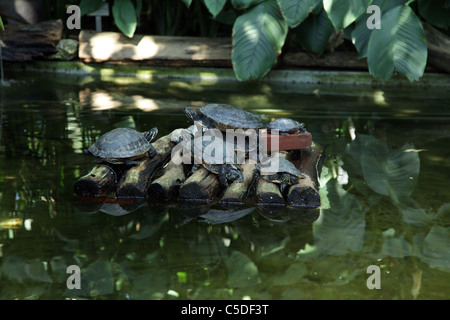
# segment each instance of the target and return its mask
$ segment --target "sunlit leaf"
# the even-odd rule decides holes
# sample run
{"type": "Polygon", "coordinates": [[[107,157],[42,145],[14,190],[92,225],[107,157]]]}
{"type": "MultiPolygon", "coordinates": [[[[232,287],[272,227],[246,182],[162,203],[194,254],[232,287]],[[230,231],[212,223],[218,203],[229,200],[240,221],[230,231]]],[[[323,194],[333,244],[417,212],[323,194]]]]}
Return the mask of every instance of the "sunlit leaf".
{"type": "Polygon", "coordinates": [[[283,18],[275,0],[270,0],[259,4],[246,13],[237,18],[233,27],[233,42],[232,61],[236,77],[240,80],[256,79],[264,76],[276,62],[278,56],[285,41],[288,29],[287,25],[283,18]]]}
{"type": "Polygon", "coordinates": [[[207,8],[211,14],[215,17],[220,13],[224,6],[227,0],[204,0],[204,2],[207,8]]]}
{"type": "Polygon", "coordinates": [[[372,0],[323,0],[323,4],[324,8],[333,24],[336,29],[344,29],[352,23],[362,14],[366,11],[372,0]]]}
{"type": "Polygon", "coordinates": [[[282,14],[285,19],[287,23],[290,27],[294,27],[301,23],[309,14],[310,9],[316,7],[322,0],[277,0],[279,6],[280,6],[282,14]]]}
{"type": "Polygon", "coordinates": [[[115,0],[112,9],[114,20],[118,28],[129,38],[133,37],[135,31],[137,26],[137,21],[136,12],[135,8],[133,4],[130,0],[115,0]]]}
{"type": "Polygon", "coordinates": [[[376,77],[386,80],[390,78],[395,70],[407,76],[410,81],[418,80],[423,74],[427,60],[427,45],[422,25],[420,21],[413,11],[409,6],[398,6],[384,13],[381,19],[381,29],[374,29],[371,34],[368,46],[368,64],[370,73],[376,77]]]}
{"type": "MultiPolygon", "coordinates": [[[[352,41],[356,48],[359,53],[359,58],[367,57],[367,49],[371,33],[373,29],[369,29],[367,26],[367,20],[371,15],[367,13],[362,15],[355,21],[355,26],[352,32],[352,41]]],[[[407,0],[373,0],[372,5],[377,5],[380,9],[380,16],[382,17],[387,11],[396,6],[405,4],[407,0]]]]}

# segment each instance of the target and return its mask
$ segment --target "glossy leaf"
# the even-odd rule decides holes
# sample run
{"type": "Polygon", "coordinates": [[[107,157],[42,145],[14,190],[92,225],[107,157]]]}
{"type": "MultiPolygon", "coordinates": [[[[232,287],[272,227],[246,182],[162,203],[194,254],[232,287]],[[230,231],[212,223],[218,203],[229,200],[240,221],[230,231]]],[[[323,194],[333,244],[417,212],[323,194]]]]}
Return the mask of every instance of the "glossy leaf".
{"type": "Polygon", "coordinates": [[[262,2],[266,0],[231,0],[233,7],[239,10],[247,9],[248,8],[252,6],[262,2]]]}
{"type": "Polygon", "coordinates": [[[237,18],[234,24],[232,37],[233,41],[232,61],[236,77],[240,80],[256,79],[264,76],[271,68],[276,63],[277,57],[280,53],[285,41],[288,29],[288,26],[283,18],[275,0],[269,0],[259,4],[246,13],[237,18]]]}
{"type": "Polygon", "coordinates": [[[317,53],[323,53],[327,45],[329,39],[332,34],[334,29],[332,24],[328,17],[327,13],[323,9],[320,14],[311,16],[306,19],[296,33],[298,37],[298,41],[303,48],[310,51],[317,53]]]}
{"type": "Polygon", "coordinates": [[[369,70],[372,75],[386,80],[390,78],[395,70],[407,76],[410,81],[418,80],[423,74],[427,60],[427,45],[426,40],[421,22],[410,7],[406,6],[398,6],[387,11],[381,18],[381,29],[374,29],[370,36],[367,53],[369,70]]]}
{"type": "Polygon", "coordinates": [[[97,10],[101,8],[105,3],[103,0],[81,0],[80,5],[80,13],[82,16],[88,14],[97,10]]]}
{"type": "Polygon", "coordinates": [[[207,8],[211,14],[215,17],[220,13],[224,6],[227,0],[204,0],[204,2],[207,8]]]}
{"type": "Polygon", "coordinates": [[[277,0],[278,4],[280,7],[283,16],[290,27],[295,27],[308,17],[310,9],[316,7],[322,0],[277,0]]]}
{"type": "Polygon", "coordinates": [[[137,26],[136,10],[135,10],[134,6],[130,0],[115,0],[112,9],[114,20],[118,28],[128,37],[133,37],[135,31],[137,26]]]}
{"type": "Polygon", "coordinates": [[[344,29],[352,23],[367,10],[368,6],[371,4],[372,0],[323,0],[323,4],[324,8],[333,24],[336,29],[344,29]]]}
{"type": "MultiPolygon", "coordinates": [[[[370,37],[373,29],[369,29],[367,26],[367,20],[371,15],[366,13],[361,15],[356,21],[355,26],[352,32],[352,41],[356,48],[359,54],[359,57],[362,58],[367,57],[367,50],[370,37]]],[[[371,5],[377,5],[380,9],[380,13],[381,17],[389,10],[394,7],[405,4],[407,0],[374,0],[371,5]]]]}

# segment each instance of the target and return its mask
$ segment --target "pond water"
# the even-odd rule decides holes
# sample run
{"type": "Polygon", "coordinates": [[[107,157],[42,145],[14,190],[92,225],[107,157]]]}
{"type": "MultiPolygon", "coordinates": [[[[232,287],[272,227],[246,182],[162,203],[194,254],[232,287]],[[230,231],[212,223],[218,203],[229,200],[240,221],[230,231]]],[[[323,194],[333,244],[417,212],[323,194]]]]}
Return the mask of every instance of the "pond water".
{"type": "Polygon", "coordinates": [[[450,190],[448,186],[450,167],[450,93],[441,89],[381,89],[294,85],[270,85],[264,82],[211,84],[192,81],[169,80],[141,83],[125,78],[109,79],[79,78],[38,74],[7,74],[8,84],[0,89],[0,299],[269,299],[448,299],[450,295],[450,190]],[[232,104],[254,112],[266,119],[287,116],[305,123],[315,142],[325,147],[320,179],[322,206],[309,214],[266,212],[253,208],[238,214],[233,221],[215,221],[173,203],[164,204],[148,201],[136,204],[128,214],[116,215],[79,201],[73,191],[73,183],[92,168],[92,159],[82,152],[103,133],[117,127],[132,127],[142,132],[157,125],[160,137],[190,124],[182,110],[186,105],[201,106],[211,102],[232,104]],[[69,289],[66,284],[71,273],[66,268],[76,264],[81,270],[81,289],[69,289]],[[367,284],[380,284],[380,289],[369,288],[367,284]]]}

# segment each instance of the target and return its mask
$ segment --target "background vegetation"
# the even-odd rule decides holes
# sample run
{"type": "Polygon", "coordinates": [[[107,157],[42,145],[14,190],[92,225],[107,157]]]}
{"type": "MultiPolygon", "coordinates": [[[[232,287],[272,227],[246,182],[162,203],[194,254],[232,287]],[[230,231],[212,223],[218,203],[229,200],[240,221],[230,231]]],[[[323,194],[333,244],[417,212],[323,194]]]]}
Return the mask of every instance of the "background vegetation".
{"type": "Polygon", "coordinates": [[[232,60],[236,77],[241,80],[262,78],[276,63],[278,57],[284,49],[297,48],[318,54],[334,50],[357,50],[360,58],[367,58],[369,70],[373,76],[383,79],[388,79],[396,72],[403,74],[411,81],[418,80],[423,74],[427,61],[427,44],[422,23],[426,22],[447,33],[450,25],[450,0],[253,0],[76,0],[72,1],[44,0],[46,10],[49,17],[62,18],[66,15],[64,7],[70,4],[79,4],[83,15],[93,12],[108,2],[111,10],[111,21],[105,21],[111,29],[118,29],[130,38],[137,32],[144,34],[219,37],[232,37],[233,43],[232,60]],[[370,5],[377,5],[381,10],[381,29],[369,29],[366,23],[373,13],[367,10],[370,5]]]}

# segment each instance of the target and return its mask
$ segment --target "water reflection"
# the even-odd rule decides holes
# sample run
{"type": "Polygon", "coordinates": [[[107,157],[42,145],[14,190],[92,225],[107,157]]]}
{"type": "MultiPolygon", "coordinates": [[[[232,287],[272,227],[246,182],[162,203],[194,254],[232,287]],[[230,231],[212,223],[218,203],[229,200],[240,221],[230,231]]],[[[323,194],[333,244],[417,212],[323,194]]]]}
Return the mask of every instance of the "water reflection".
{"type": "Polygon", "coordinates": [[[449,96],[441,92],[382,92],[383,104],[372,103],[375,92],[313,93],[314,87],[297,89],[231,85],[213,89],[196,86],[196,91],[189,91],[190,85],[155,84],[122,86],[111,83],[77,82],[67,78],[18,79],[7,89],[1,87],[0,159],[0,299],[63,299],[68,297],[90,299],[253,299],[447,299],[450,268],[449,199],[447,170],[450,166],[448,151],[449,136],[449,114],[442,106],[449,105],[449,96]],[[143,131],[157,124],[162,135],[189,124],[181,111],[186,104],[200,105],[217,100],[261,111],[269,116],[281,113],[306,123],[315,140],[328,148],[320,182],[322,206],[319,210],[299,211],[248,206],[233,210],[214,207],[184,207],[176,203],[134,202],[116,202],[109,199],[77,199],[73,194],[73,182],[91,168],[90,160],[80,152],[93,143],[100,133],[118,126],[129,126],[143,131]],[[370,290],[365,285],[368,265],[379,265],[382,271],[382,291],[370,290]],[[69,290],[66,285],[68,265],[81,266],[81,291],[69,290]],[[94,110],[93,93],[108,94],[117,106],[106,110],[94,110]],[[126,97],[143,97],[143,101],[153,101],[159,108],[135,108],[136,101],[126,97]]]}

